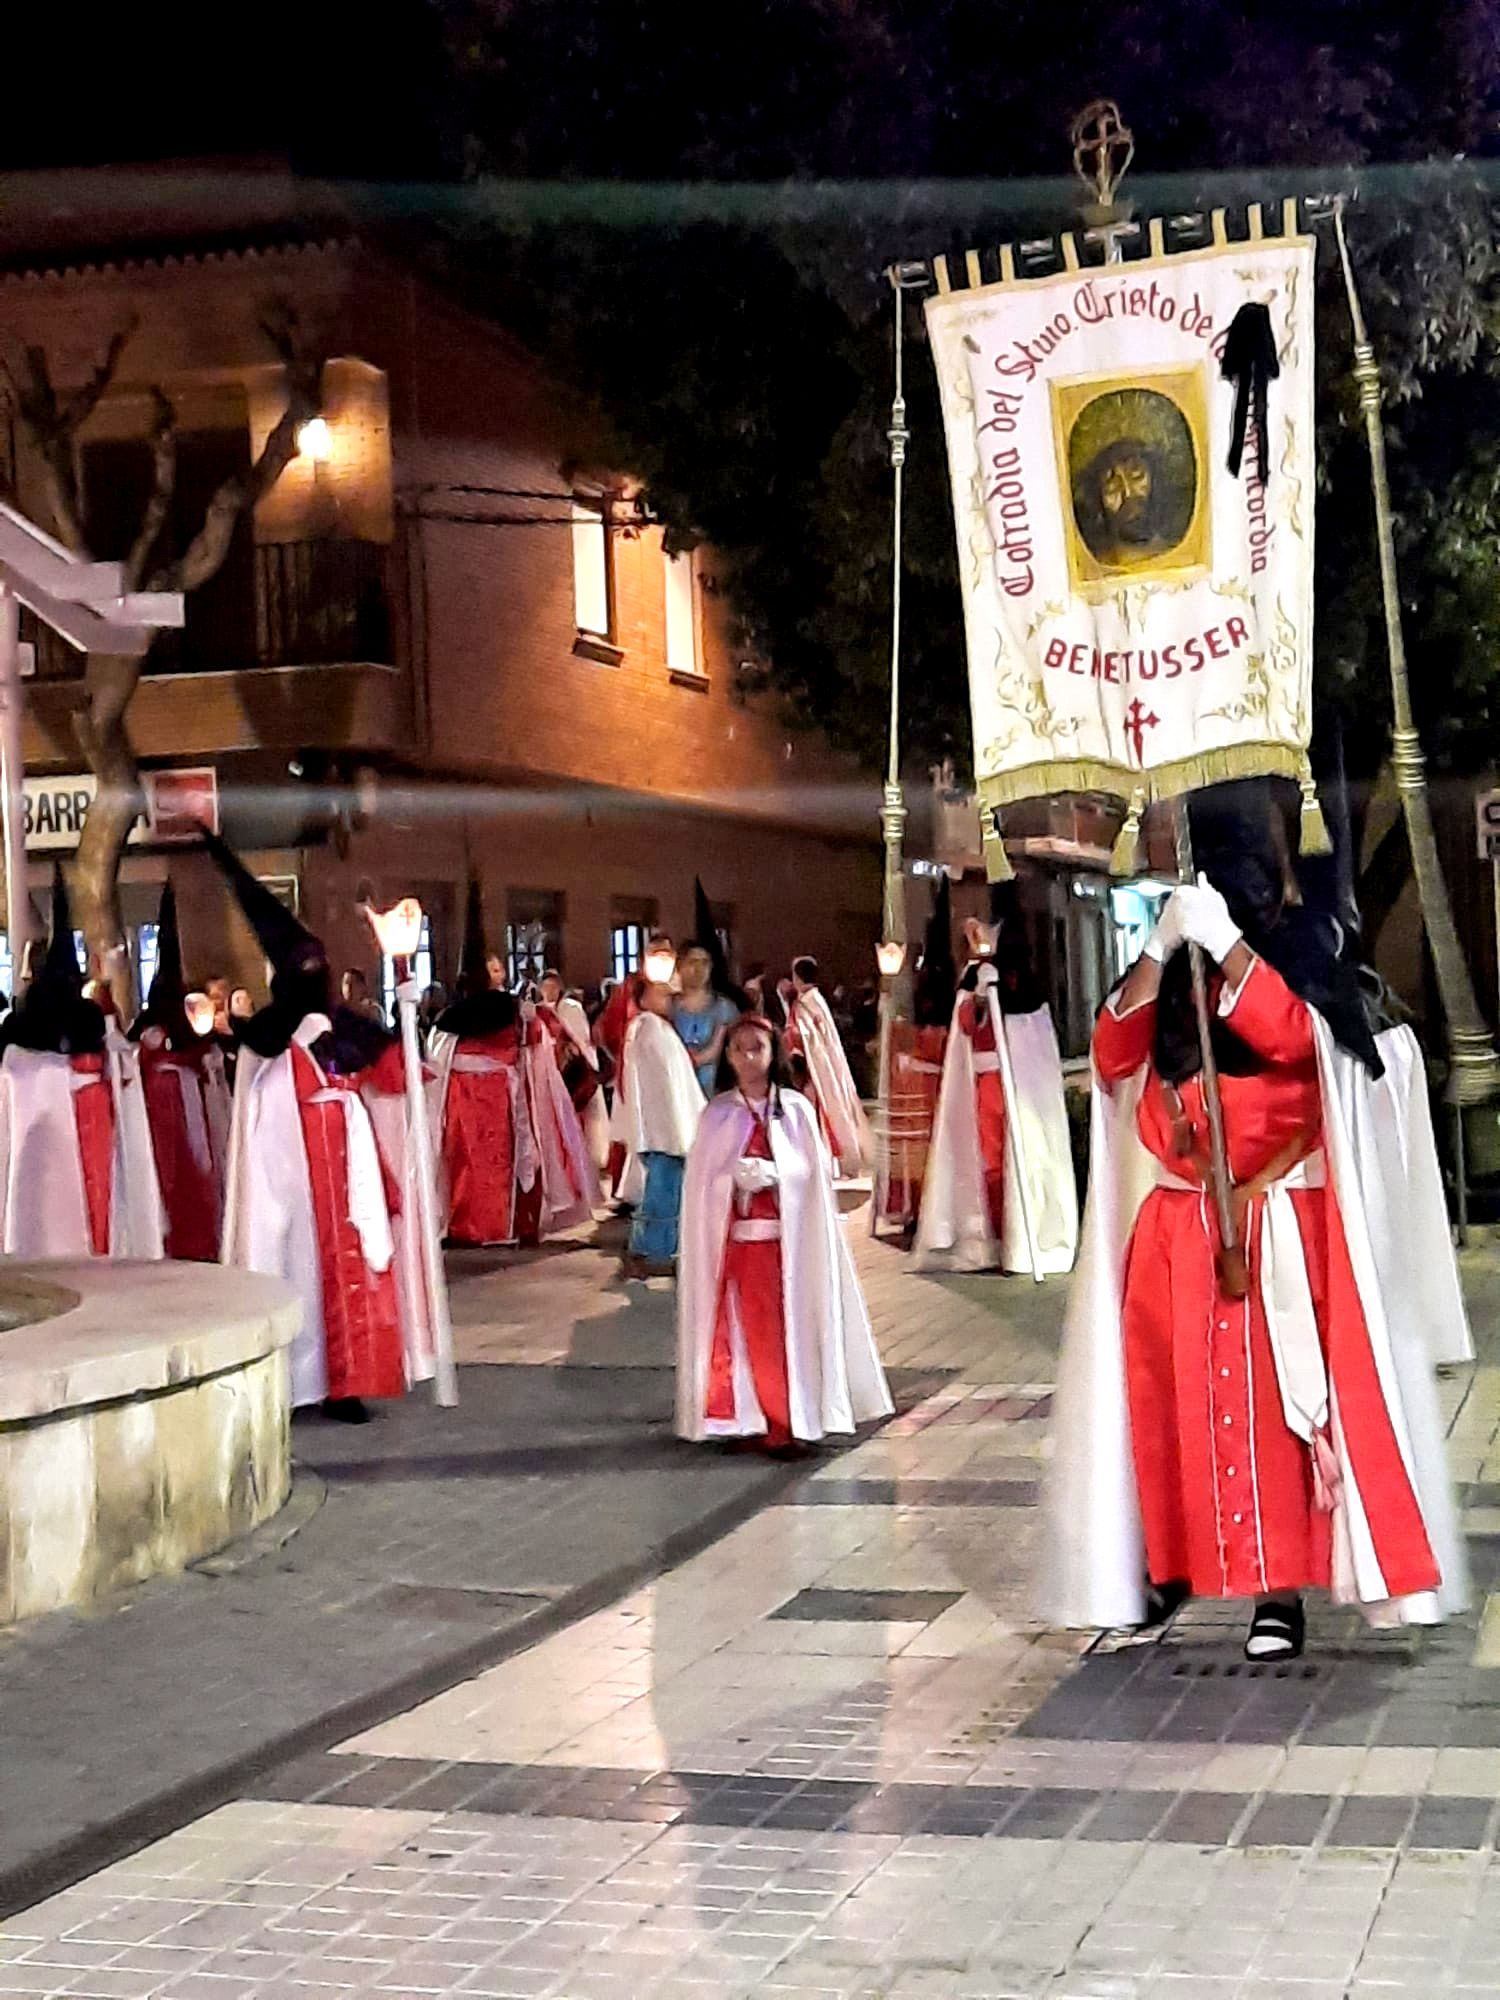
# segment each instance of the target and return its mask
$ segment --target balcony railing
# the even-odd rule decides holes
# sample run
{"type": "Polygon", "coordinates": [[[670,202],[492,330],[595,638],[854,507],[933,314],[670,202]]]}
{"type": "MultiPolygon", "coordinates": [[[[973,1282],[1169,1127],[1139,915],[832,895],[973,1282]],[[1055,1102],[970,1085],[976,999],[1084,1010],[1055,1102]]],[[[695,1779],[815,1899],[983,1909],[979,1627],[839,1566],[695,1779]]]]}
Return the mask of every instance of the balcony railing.
{"type": "MultiPolygon", "coordinates": [[[[392,662],[392,640],[383,546],[353,540],[329,539],[248,546],[188,600],[184,629],[161,633],[147,660],[148,673],[225,672],[267,667],[392,662]]],[[[35,644],[37,679],[75,679],[83,674],[83,657],[23,608],[21,637],[35,644]]]]}

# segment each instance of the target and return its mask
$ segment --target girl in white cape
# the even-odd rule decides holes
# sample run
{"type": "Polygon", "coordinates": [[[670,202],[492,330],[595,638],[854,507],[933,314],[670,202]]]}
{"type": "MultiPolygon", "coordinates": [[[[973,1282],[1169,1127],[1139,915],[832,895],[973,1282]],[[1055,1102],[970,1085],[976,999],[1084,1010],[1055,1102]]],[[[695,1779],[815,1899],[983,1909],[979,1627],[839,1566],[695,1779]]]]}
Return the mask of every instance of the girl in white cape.
{"type": "Polygon", "coordinates": [[[707,1106],[687,1167],[682,1211],[678,1282],[677,1430],[685,1439],[759,1439],[773,1452],[794,1453],[827,1434],[849,1434],[857,1424],[891,1414],[892,1403],[835,1205],[831,1166],[814,1109],[800,1094],[779,1087],[776,1035],[768,1022],[747,1015],[729,1032],[723,1068],[734,1081],[707,1106]]]}

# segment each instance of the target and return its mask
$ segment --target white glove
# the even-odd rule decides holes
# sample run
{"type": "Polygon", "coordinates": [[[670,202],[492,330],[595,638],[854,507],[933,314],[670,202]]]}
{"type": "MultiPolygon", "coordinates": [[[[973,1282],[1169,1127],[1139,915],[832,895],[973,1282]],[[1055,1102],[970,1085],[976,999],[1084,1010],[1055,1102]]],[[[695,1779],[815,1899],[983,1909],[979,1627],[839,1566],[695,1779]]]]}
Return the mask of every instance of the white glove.
{"type": "Polygon", "coordinates": [[[1199,946],[1220,965],[1242,938],[1242,932],[1231,916],[1223,895],[1200,873],[1196,885],[1184,885],[1174,892],[1173,900],[1181,903],[1181,931],[1187,940],[1199,946]]]}
{"type": "Polygon", "coordinates": [[[753,1156],[742,1156],[736,1163],[733,1173],[734,1186],[740,1194],[749,1195],[777,1187],[779,1183],[779,1170],[773,1161],[753,1156]]]}
{"type": "Polygon", "coordinates": [[[1159,964],[1164,964],[1184,941],[1183,916],[1180,891],[1174,891],[1165,901],[1160,910],[1154,927],[1143,949],[1143,955],[1153,959],[1159,964]]]}

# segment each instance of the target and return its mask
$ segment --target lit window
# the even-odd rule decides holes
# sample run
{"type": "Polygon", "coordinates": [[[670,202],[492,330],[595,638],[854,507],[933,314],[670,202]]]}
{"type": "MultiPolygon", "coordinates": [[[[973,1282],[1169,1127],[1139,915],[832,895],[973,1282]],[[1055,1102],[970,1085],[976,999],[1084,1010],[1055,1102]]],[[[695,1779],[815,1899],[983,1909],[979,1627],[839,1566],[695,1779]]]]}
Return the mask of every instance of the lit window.
{"type": "Polygon", "coordinates": [[[671,673],[697,677],[701,674],[697,627],[697,579],[695,558],[692,552],[664,558],[665,625],[667,666],[671,673]]]}
{"type": "Polygon", "coordinates": [[[134,939],[137,973],[137,991],[143,1002],[148,998],[157,973],[159,962],[159,924],[147,921],[134,929],[134,939]]]}
{"type": "Polygon", "coordinates": [[[610,974],[616,980],[623,980],[641,968],[649,938],[656,929],[658,913],[655,901],[650,899],[617,897],[612,899],[609,947],[610,974]]]}
{"type": "Polygon", "coordinates": [[[514,888],[507,893],[506,953],[507,983],[516,991],[537,980],[546,968],[561,969],[562,954],[563,900],[560,891],[514,888]]]}
{"type": "Polygon", "coordinates": [[[576,626],[580,634],[604,640],[612,639],[613,630],[610,541],[604,497],[575,496],[572,512],[572,544],[576,626]]]}

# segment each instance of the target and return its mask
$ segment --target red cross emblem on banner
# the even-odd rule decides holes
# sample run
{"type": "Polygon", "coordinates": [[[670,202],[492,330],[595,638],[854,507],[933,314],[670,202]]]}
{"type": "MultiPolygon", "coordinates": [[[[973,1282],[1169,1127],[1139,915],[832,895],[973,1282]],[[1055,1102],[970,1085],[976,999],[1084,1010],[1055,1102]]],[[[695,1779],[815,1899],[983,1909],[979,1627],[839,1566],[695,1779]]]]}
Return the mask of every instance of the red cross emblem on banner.
{"type": "Polygon", "coordinates": [[[1125,716],[1126,730],[1131,739],[1131,746],[1134,758],[1139,766],[1143,761],[1144,734],[1146,730],[1159,725],[1160,718],[1152,711],[1147,711],[1141,701],[1137,698],[1132,700],[1125,716]]]}

